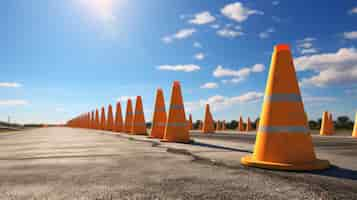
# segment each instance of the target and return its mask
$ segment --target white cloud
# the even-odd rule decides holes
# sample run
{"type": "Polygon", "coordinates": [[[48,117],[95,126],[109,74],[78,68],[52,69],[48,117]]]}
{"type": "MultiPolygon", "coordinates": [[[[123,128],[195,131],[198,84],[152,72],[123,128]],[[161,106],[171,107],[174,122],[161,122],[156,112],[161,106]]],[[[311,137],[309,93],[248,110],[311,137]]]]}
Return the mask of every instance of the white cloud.
{"type": "Polygon", "coordinates": [[[203,60],[205,58],[205,54],[201,53],[198,53],[193,57],[197,60],[203,60]]]}
{"type": "Polygon", "coordinates": [[[200,88],[205,89],[213,89],[218,88],[218,84],[214,82],[210,82],[206,83],[204,85],[200,86],[200,88]]]}
{"type": "Polygon", "coordinates": [[[201,43],[197,42],[194,42],[193,45],[195,48],[202,48],[202,47],[201,43]]]}
{"type": "Polygon", "coordinates": [[[212,27],[210,28],[216,29],[220,28],[220,25],[218,24],[214,24],[210,26],[212,27]]]}
{"type": "Polygon", "coordinates": [[[187,65],[162,65],[157,67],[158,70],[175,71],[190,72],[197,71],[201,69],[200,66],[198,66],[193,64],[189,64],[187,65]]]}
{"type": "Polygon", "coordinates": [[[129,99],[133,100],[136,99],[136,96],[121,96],[116,99],[116,100],[121,102],[125,102],[129,99]]]}
{"type": "Polygon", "coordinates": [[[344,34],[343,34],[345,39],[354,40],[356,40],[357,38],[357,31],[353,31],[351,32],[344,32],[344,34]]]}
{"type": "Polygon", "coordinates": [[[0,82],[0,89],[1,87],[8,88],[17,88],[22,87],[22,84],[14,82],[0,82]]]}
{"type": "Polygon", "coordinates": [[[230,4],[226,5],[222,10],[221,8],[221,13],[225,16],[229,18],[238,22],[242,22],[246,20],[247,20],[250,15],[258,15],[256,14],[262,15],[263,13],[263,12],[256,10],[252,10],[243,6],[243,4],[239,2],[237,2],[230,4]]]}
{"type": "Polygon", "coordinates": [[[270,37],[271,33],[275,32],[275,29],[274,28],[270,28],[260,33],[259,36],[261,39],[266,39],[270,37]]]}
{"type": "Polygon", "coordinates": [[[202,12],[195,15],[194,19],[189,20],[189,24],[190,23],[198,25],[201,25],[211,23],[215,21],[216,19],[215,17],[210,14],[210,12],[206,11],[204,12],[202,12]]]}
{"type": "Polygon", "coordinates": [[[298,40],[297,43],[297,47],[300,54],[313,54],[318,53],[318,49],[317,49],[313,47],[313,43],[311,43],[317,39],[314,38],[308,37],[301,40],[298,40]]]}
{"type": "Polygon", "coordinates": [[[357,7],[355,7],[353,8],[349,11],[349,14],[357,14],[357,7]]]}
{"type": "Polygon", "coordinates": [[[280,4],[280,1],[272,1],[272,5],[276,6],[280,4]]]}
{"type": "Polygon", "coordinates": [[[296,41],[299,43],[307,42],[311,42],[316,40],[316,38],[311,37],[307,37],[301,40],[296,41]]]}
{"type": "Polygon", "coordinates": [[[29,103],[25,100],[0,100],[0,106],[17,106],[22,105],[26,105],[29,103]]]}
{"type": "Polygon", "coordinates": [[[214,70],[213,75],[213,76],[218,78],[227,77],[232,77],[232,79],[228,80],[222,80],[223,83],[230,83],[228,82],[234,83],[238,83],[244,80],[252,73],[256,73],[261,72],[265,70],[265,66],[262,64],[256,64],[250,67],[245,67],[238,70],[228,69],[230,68],[224,68],[221,66],[220,65],[214,70]]]}
{"type": "Polygon", "coordinates": [[[262,99],[264,95],[264,93],[251,91],[239,96],[228,97],[219,95],[212,96],[207,99],[202,99],[198,101],[192,102],[186,102],[185,107],[190,111],[191,111],[204,108],[205,104],[210,104],[210,106],[213,111],[226,109],[238,104],[254,103],[262,99]]]}
{"type": "Polygon", "coordinates": [[[219,36],[229,38],[233,38],[238,37],[244,34],[243,32],[233,30],[225,28],[224,29],[218,30],[217,33],[219,36]]]}
{"type": "Polygon", "coordinates": [[[332,84],[340,84],[357,83],[357,50],[353,48],[341,48],[335,53],[329,53],[317,54],[309,56],[305,56],[299,57],[295,59],[296,69],[299,71],[304,71],[309,70],[318,73],[310,78],[303,78],[301,82],[304,85],[312,85],[321,87],[332,84]]]}
{"type": "Polygon", "coordinates": [[[309,48],[311,49],[301,49],[299,50],[301,54],[313,54],[318,53],[318,50],[314,48],[309,48]]]}
{"type": "Polygon", "coordinates": [[[317,103],[324,103],[333,102],[337,101],[337,99],[333,97],[319,96],[303,95],[303,97],[302,98],[305,103],[310,103],[308,104],[317,103]]]}
{"type": "Polygon", "coordinates": [[[175,40],[181,40],[189,37],[193,35],[197,30],[193,28],[190,28],[186,29],[182,29],[180,30],[176,33],[172,35],[168,36],[166,36],[162,38],[163,42],[168,43],[174,42],[172,41],[175,40]]]}

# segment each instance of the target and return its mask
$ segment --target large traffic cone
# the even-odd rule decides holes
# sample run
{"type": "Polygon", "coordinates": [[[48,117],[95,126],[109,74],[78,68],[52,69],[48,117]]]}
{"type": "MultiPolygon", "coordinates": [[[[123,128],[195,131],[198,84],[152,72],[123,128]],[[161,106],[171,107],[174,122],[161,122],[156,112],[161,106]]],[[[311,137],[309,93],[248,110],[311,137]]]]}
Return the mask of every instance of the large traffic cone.
{"type": "Polygon", "coordinates": [[[272,58],[270,69],[260,121],[259,129],[256,138],[253,156],[246,156],[241,159],[241,163],[244,165],[271,169],[290,170],[317,170],[324,169],[329,167],[329,162],[325,160],[320,160],[316,159],[311,136],[309,132],[308,126],[304,112],[304,106],[302,101],[294,67],[291,53],[288,45],[278,45],[275,48],[272,58]]]}
{"type": "Polygon", "coordinates": [[[244,122],[242,116],[240,116],[239,121],[238,127],[238,131],[243,132],[244,130],[244,122]]]}
{"type": "Polygon", "coordinates": [[[121,106],[120,102],[117,102],[116,107],[115,121],[114,126],[114,130],[115,132],[119,132],[123,131],[123,124],[122,113],[121,106]]]}
{"type": "Polygon", "coordinates": [[[136,135],[145,135],[147,134],[146,125],[143,108],[142,100],[141,96],[137,96],[136,100],[134,117],[133,120],[132,125],[131,134],[136,135]]]}
{"type": "Polygon", "coordinates": [[[167,142],[179,142],[186,143],[190,142],[190,138],[186,123],[187,123],[185,113],[184,105],[182,96],[181,91],[180,83],[176,80],[173,84],[173,88],[172,90],[170,102],[170,106],[167,120],[164,137],[162,141],[167,142]]]}
{"type": "Polygon", "coordinates": [[[209,104],[206,104],[205,113],[205,115],[203,127],[203,133],[213,133],[215,132],[214,127],[214,121],[211,113],[210,110],[209,104]]]}
{"type": "Polygon", "coordinates": [[[335,134],[335,131],[333,118],[332,113],[329,113],[329,128],[328,126],[329,135],[331,135],[335,134]]]}
{"type": "Polygon", "coordinates": [[[99,113],[98,109],[96,109],[95,114],[95,121],[94,125],[95,129],[99,130],[100,128],[100,124],[99,113]]]}
{"type": "Polygon", "coordinates": [[[246,132],[248,132],[252,131],[252,129],[250,117],[248,117],[247,122],[246,128],[246,132]]]}
{"type": "Polygon", "coordinates": [[[133,118],[132,103],[131,99],[128,99],[127,101],[126,112],[124,128],[124,130],[126,133],[130,133],[131,131],[133,118]]]}
{"type": "Polygon", "coordinates": [[[106,130],[111,131],[115,130],[114,129],[114,121],[113,116],[112,105],[109,105],[108,108],[107,115],[108,115],[107,117],[106,130]]]}
{"type": "Polygon", "coordinates": [[[325,112],[323,112],[322,120],[321,122],[320,135],[329,135],[329,123],[330,125],[328,113],[326,110],[325,112]]]}
{"type": "Polygon", "coordinates": [[[353,137],[357,138],[357,112],[355,116],[354,128],[352,133],[352,137],[353,137]]]}
{"type": "Polygon", "coordinates": [[[105,109],[103,106],[101,109],[101,115],[100,126],[100,130],[105,130],[106,128],[106,122],[105,109]]]}
{"type": "Polygon", "coordinates": [[[163,91],[160,87],[160,89],[158,89],[156,94],[155,105],[152,123],[152,129],[150,134],[150,138],[155,138],[162,139],[164,135],[165,131],[166,119],[166,112],[164,98],[163,91]]]}

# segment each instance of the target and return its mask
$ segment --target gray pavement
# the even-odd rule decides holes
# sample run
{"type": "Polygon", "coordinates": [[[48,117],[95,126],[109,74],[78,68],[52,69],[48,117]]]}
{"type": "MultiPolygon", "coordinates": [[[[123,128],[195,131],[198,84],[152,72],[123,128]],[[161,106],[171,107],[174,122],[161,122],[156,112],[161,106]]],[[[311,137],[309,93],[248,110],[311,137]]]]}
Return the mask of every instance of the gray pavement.
{"type": "Polygon", "coordinates": [[[219,133],[212,135],[203,135],[199,133],[191,133],[196,143],[190,144],[160,143],[156,140],[150,140],[142,136],[133,136],[102,131],[64,128],[44,128],[10,133],[0,133],[0,199],[275,199],[357,199],[357,169],[355,161],[356,143],[349,138],[343,137],[335,139],[329,138],[314,138],[318,155],[322,158],[327,158],[338,166],[326,171],[310,173],[283,172],[249,168],[242,167],[239,163],[240,157],[250,152],[254,144],[254,134],[219,133]]]}

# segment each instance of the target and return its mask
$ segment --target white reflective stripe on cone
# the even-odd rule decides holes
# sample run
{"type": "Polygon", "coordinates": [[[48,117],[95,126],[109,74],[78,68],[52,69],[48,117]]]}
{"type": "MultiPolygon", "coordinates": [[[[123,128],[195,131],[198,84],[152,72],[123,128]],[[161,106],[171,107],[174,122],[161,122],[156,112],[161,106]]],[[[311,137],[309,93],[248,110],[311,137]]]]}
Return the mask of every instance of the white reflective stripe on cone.
{"type": "Polygon", "coordinates": [[[272,94],[274,95],[266,96],[265,97],[265,101],[274,102],[302,102],[302,99],[300,95],[296,94],[272,94]]]}
{"type": "Polygon", "coordinates": [[[307,127],[303,126],[260,126],[258,130],[258,132],[271,133],[301,133],[308,134],[310,131],[307,127]]]}

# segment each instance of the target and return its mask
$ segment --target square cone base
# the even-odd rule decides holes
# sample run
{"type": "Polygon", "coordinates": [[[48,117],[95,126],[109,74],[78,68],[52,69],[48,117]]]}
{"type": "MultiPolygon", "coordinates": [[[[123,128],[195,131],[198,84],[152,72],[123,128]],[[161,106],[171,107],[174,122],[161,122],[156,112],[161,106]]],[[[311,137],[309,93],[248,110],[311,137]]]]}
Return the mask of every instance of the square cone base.
{"type": "Polygon", "coordinates": [[[177,141],[175,140],[161,139],[160,142],[175,143],[176,143],[191,144],[195,142],[192,140],[181,140],[183,141],[179,140],[177,141]]]}
{"type": "Polygon", "coordinates": [[[246,166],[253,167],[268,169],[276,170],[297,171],[305,171],[322,170],[326,169],[330,167],[330,165],[329,161],[316,159],[316,160],[312,162],[295,164],[283,163],[266,162],[262,161],[253,160],[251,155],[249,155],[241,158],[241,164],[246,166]]]}

